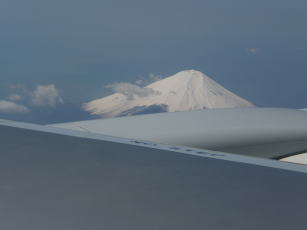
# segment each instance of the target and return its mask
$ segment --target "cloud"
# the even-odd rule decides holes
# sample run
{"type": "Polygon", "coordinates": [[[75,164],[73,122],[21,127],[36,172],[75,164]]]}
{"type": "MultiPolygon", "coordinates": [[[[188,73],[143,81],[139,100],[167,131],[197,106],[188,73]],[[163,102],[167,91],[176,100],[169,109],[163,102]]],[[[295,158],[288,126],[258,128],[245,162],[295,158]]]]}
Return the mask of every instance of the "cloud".
{"type": "Polygon", "coordinates": [[[34,91],[32,93],[31,99],[31,103],[33,106],[42,107],[55,107],[59,104],[63,104],[64,102],[60,95],[60,94],[59,90],[55,87],[56,86],[52,84],[50,85],[38,85],[34,91]]]}
{"type": "Polygon", "coordinates": [[[25,106],[17,104],[14,102],[12,102],[4,100],[0,100],[0,112],[3,113],[26,113],[30,112],[30,109],[29,109],[25,106]]]}
{"type": "Polygon", "coordinates": [[[157,74],[150,73],[149,75],[149,79],[151,82],[152,83],[160,80],[163,78],[159,75],[155,75],[157,74]]]}
{"type": "Polygon", "coordinates": [[[34,89],[30,89],[24,85],[22,84],[15,84],[10,86],[11,91],[13,91],[7,98],[9,101],[14,102],[20,101],[22,100],[30,106],[41,107],[55,107],[59,104],[63,104],[64,102],[60,95],[60,91],[56,88],[54,84],[46,85],[37,85],[34,89]]]}
{"type": "Polygon", "coordinates": [[[261,49],[259,48],[248,48],[247,50],[249,53],[256,54],[261,52],[261,49]]]}
{"type": "Polygon", "coordinates": [[[135,81],[135,84],[141,86],[145,86],[154,82],[161,80],[163,78],[159,75],[155,75],[157,74],[150,73],[147,78],[142,78],[135,81]]]}
{"type": "Polygon", "coordinates": [[[23,97],[21,95],[17,94],[10,94],[7,98],[9,99],[7,100],[14,101],[19,101],[23,99],[23,97]]]}
{"type": "Polygon", "coordinates": [[[136,99],[134,98],[136,97],[145,97],[153,95],[160,93],[150,88],[148,88],[140,87],[140,86],[129,83],[114,83],[106,86],[108,87],[106,88],[110,88],[116,93],[122,94],[126,96],[128,100],[136,99]]]}

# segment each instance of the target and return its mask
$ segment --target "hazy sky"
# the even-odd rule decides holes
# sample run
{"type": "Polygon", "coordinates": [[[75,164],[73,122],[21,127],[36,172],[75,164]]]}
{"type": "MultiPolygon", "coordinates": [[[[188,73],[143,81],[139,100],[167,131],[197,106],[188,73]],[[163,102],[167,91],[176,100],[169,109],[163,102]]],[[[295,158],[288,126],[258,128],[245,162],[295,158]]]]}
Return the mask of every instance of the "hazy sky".
{"type": "Polygon", "coordinates": [[[0,0],[0,100],[6,100],[13,90],[12,86],[21,85],[33,94],[39,85],[54,85],[61,95],[57,100],[76,105],[105,95],[110,91],[102,86],[115,82],[134,82],[151,74],[167,76],[185,69],[196,69],[203,72],[225,87],[260,106],[290,107],[294,108],[307,107],[307,0],[259,0],[255,1],[241,0],[162,0],[149,1],[143,0],[0,0]]]}

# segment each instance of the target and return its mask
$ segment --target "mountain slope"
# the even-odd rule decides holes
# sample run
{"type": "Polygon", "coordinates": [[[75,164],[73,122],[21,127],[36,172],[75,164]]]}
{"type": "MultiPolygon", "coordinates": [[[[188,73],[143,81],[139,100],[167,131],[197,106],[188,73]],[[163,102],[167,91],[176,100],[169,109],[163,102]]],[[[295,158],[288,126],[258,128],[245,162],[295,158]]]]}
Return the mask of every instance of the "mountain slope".
{"type": "Polygon", "coordinates": [[[199,71],[193,70],[185,70],[166,78],[153,83],[143,88],[141,93],[116,93],[106,97],[92,101],[83,105],[84,109],[92,114],[100,115],[108,117],[148,113],[152,110],[155,112],[167,112],[184,111],[205,109],[218,108],[229,108],[254,106],[250,102],[236,95],[223,87],[199,71]]]}

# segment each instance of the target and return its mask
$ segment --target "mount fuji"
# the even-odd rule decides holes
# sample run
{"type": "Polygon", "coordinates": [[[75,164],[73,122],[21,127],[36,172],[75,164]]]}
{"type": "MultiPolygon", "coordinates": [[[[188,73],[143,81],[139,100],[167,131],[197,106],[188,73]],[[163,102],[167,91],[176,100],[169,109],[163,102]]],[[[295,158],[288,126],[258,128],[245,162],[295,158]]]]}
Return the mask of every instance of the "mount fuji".
{"type": "Polygon", "coordinates": [[[186,70],[148,85],[142,88],[135,85],[124,83],[118,86],[119,90],[115,94],[85,103],[82,108],[94,115],[99,115],[103,117],[112,117],[151,113],[162,112],[186,111],[219,108],[251,107],[253,104],[231,92],[220,85],[201,72],[194,70],[186,70]]]}

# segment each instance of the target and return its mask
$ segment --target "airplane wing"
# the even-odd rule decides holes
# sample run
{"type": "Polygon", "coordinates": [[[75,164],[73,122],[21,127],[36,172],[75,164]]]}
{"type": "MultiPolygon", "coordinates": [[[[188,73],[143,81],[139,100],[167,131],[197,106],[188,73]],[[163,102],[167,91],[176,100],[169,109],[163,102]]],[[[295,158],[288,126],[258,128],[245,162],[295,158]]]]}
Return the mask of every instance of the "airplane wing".
{"type": "Polygon", "coordinates": [[[129,138],[133,138],[160,143],[194,147],[199,148],[267,158],[279,159],[307,152],[307,113],[303,111],[292,109],[262,108],[233,108],[229,109],[215,109],[185,112],[165,113],[106,119],[93,120],[60,124],[54,124],[51,126],[93,133],[97,133],[129,138]]]}
{"type": "Polygon", "coordinates": [[[103,135],[65,129],[0,120],[0,229],[19,230],[54,230],[115,229],[150,230],[223,229],[232,230],[287,229],[306,230],[307,198],[307,166],[299,165],[283,162],[170,145],[164,145],[130,139],[118,138],[103,135]]]}

